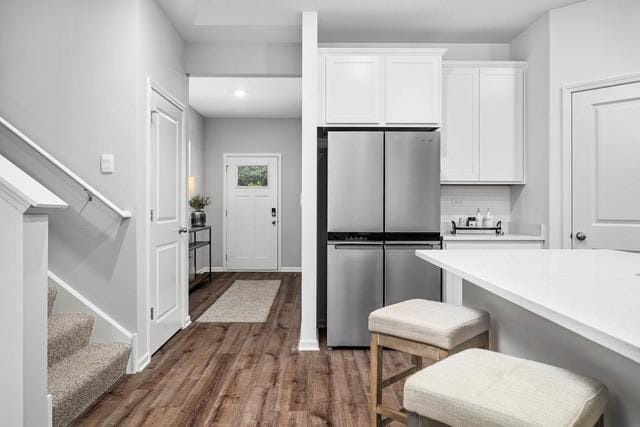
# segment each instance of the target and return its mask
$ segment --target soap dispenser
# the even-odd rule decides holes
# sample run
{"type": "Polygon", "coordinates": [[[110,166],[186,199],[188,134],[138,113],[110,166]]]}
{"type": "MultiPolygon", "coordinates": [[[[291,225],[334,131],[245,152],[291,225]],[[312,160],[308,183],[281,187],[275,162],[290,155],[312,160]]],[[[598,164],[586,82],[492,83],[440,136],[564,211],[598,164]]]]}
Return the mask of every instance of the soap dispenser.
{"type": "Polygon", "coordinates": [[[482,227],[483,225],[483,217],[481,213],[479,208],[478,207],[476,214],[475,213],[476,225],[478,227],[482,227]]]}
{"type": "Polygon", "coordinates": [[[485,217],[484,215],[483,222],[483,227],[493,227],[494,220],[493,222],[493,217],[489,209],[488,208],[485,217]]]}

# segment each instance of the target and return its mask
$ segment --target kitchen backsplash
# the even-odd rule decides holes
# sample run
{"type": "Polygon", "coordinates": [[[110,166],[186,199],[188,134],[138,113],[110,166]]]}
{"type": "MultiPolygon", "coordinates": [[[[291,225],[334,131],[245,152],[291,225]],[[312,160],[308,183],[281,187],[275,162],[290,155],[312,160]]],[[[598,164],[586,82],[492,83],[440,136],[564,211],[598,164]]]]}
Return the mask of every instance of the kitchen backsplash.
{"type": "MultiPolygon", "coordinates": [[[[479,207],[483,216],[489,208],[494,218],[494,222],[501,220],[506,225],[510,220],[510,190],[509,186],[480,186],[445,185],[441,187],[441,222],[449,224],[451,220],[457,220],[460,216],[464,217],[473,216],[479,207]]],[[[448,231],[448,225],[443,232],[448,231]]]]}

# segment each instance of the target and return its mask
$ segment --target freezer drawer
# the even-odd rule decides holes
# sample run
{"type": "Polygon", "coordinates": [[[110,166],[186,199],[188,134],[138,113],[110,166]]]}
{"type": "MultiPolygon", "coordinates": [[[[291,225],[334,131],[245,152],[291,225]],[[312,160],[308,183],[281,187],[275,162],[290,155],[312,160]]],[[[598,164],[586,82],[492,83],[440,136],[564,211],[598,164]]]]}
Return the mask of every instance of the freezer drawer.
{"type": "Polygon", "coordinates": [[[440,232],[440,202],[441,198],[440,187],[440,149],[439,132],[385,132],[385,232],[440,232]]]}
{"type": "Polygon", "coordinates": [[[380,132],[328,132],[327,163],[327,224],[329,232],[383,232],[384,163],[384,134],[380,132]]]}
{"type": "Polygon", "coordinates": [[[383,268],[384,258],[382,245],[369,245],[329,244],[328,248],[327,271],[327,345],[331,347],[342,346],[351,346],[366,347],[370,345],[370,335],[368,329],[368,319],[369,313],[383,306],[383,281],[384,277],[383,268]]]}
{"type": "Polygon", "coordinates": [[[426,250],[432,248],[427,246],[387,245],[385,249],[385,305],[389,305],[403,301],[416,298],[441,301],[441,269],[430,263],[420,259],[415,254],[415,250],[426,250]]]}

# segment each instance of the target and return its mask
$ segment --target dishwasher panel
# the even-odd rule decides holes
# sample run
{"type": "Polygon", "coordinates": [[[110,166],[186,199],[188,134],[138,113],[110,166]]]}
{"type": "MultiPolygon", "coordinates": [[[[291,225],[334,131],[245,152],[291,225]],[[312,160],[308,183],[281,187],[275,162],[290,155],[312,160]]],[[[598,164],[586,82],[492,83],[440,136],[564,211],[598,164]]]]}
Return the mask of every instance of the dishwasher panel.
{"type": "Polygon", "coordinates": [[[434,265],[417,257],[414,251],[419,250],[439,250],[439,243],[436,249],[431,245],[385,245],[385,305],[389,305],[403,301],[416,298],[438,301],[442,301],[441,282],[441,269],[434,265]]]}
{"type": "Polygon", "coordinates": [[[355,244],[329,243],[328,248],[327,267],[327,346],[332,347],[342,346],[359,347],[368,347],[370,343],[370,335],[368,329],[368,319],[369,313],[383,306],[384,271],[383,273],[384,255],[382,244],[355,244]]]}

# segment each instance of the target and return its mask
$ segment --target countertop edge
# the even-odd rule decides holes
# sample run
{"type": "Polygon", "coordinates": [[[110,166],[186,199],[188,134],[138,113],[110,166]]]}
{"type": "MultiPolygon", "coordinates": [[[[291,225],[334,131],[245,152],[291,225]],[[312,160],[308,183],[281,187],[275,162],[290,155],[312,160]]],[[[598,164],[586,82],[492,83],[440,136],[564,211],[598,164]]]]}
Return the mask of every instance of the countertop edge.
{"type": "Polygon", "coordinates": [[[571,318],[502,288],[439,260],[432,258],[428,251],[417,250],[415,255],[423,260],[429,262],[470,282],[529,311],[540,316],[596,343],[628,358],[637,363],[640,363],[640,348],[600,330],[596,329],[577,320],[571,318]]]}
{"type": "Polygon", "coordinates": [[[542,241],[546,240],[541,236],[518,234],[507,234],[500,236],[488,234],[461,234],[443,234],[442,237],[444,241],[489,241],[493,242],[506,241],[542,241]]]}

